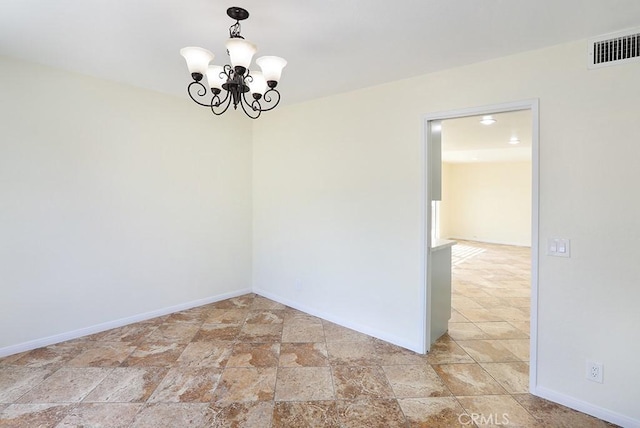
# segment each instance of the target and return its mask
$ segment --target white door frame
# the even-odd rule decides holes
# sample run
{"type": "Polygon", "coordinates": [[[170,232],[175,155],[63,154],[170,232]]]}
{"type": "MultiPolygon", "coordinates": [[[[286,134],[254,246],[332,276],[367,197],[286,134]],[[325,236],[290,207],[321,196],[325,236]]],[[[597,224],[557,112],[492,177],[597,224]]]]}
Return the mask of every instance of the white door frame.
{"type": "Polygon", "coordinates": [[[430,148],[430,122],[440,120],[472,116],[476,116],[523,110],[530,110],[532,114],[532,166],[531,261],[531,301],[530,360],[529,391],[535,391],[537,382],[537,335],[538,301],[538,266],[539,244],[539,99],[530,99],[507,103],[440,112],[430,113],[423,116],[421,133],[422,149],[422,204],[421,223],[423,231],[422,235],[423,291],[423,352],[429,352],[431,340],[430,312],[431,292],[431,285],[429,264],[431,243],[431,192],[428,180],[429,173],[428,169],[430,148]]]}

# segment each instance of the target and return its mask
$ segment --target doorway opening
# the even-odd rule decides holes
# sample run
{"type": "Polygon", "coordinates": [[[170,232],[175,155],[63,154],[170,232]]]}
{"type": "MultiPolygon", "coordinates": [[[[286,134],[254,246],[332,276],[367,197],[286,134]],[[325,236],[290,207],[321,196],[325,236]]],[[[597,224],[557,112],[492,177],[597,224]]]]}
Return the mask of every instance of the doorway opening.
{"type": "Polygon", "coordinates": [[[537,355],[538,233],[538,99],[519,102],[431,114],[424,117],[424,193],[425,327],[424,348],[427,352],[434,341],[431,314],[441,312],[441,298],[432,294],[432,272],[438,269],[434,248],[445,238],[458,242],[452,249],[452,288],[453,302],[448,336],[471,355],[488,363],[511,360],[511,367],[521,363],[521,370],[528,368],[528,391],[535,391],[537,355]],[[485,116],[491,116],[492,124],[479,124],[485,116]],[[496,352],[495,357],[486,353],[496,352]]]}

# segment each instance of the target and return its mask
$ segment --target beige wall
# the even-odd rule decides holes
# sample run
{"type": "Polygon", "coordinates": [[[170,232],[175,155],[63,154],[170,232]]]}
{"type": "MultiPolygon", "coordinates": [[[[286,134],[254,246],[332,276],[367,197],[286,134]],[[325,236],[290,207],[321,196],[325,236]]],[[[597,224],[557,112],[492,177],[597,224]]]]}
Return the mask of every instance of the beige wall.
{"type": "Polygon", "coordinates": [[[422,245],[422,118],[424,114],[538,98],[540,105],[540,221],[538,344],[537,392],[612,418],[639,423],[640,367],[637,363],[640,347],[637,336],[640,271],[636,268],[640,238],[640,199],[628,196],[636,194],[640,175],[636,160],[640,157],[638,107],[640,96],[640,63],[589,71],[586,67],[586,42],[581,41],[440,72],[282,108],[254,125],[253,184],[254,197],[253,266],[254,289],[368,331],[415,349],[421,341],[422,245]],[[571,238],[572,258],[547,257],[544,244],[549,237],[571,238]],[[585,380],[585,359],[604,362],[605,384],[598,384],[585,380]]]}
{"type": "Polygon", "coordinates": [[[451,238],[503,244],[526,246],[531,246],[531,197],[532,181],[531,162],[502,162],[498,163],[443,163],[443,193],[440,208],[440,237],[451,238]]]}
{"type": "Polygon", "coordinates": [[[228,118],[214,118],[204,109],[198,109],[189,101],[92,78],[0,57],[0,314],[0,352],[25,343],[171,307],[251,288],[251,131],[242,118],[232,115],[228,118]]]}
{"type": "Polygon", "coordinates": [[[6,59],[0,61],[0,119],[3,125],[0,146],[0,273],[1,344],[11,344],[204,297],[243,289],[252,276],[255,290],[408,347],[418,348],[422,338],[423,253],[422,116],[429,113],[535,98],[540,100],[540,225],[538,343],[536,392],[624,423],[640,425],[636,396],[640,396],[640,341],[634,340],[640,320],[640,275],[636,266],[640,236],[640,200],[628,196],[637,194],[640,123],[637,104],[640,97],[640,63],[587,71],[584,42],[576,42],[281,108],[247,127],[237,114],[216,121],[187,101],[6,59]],[[549,236],[572,239],[572,258],[547,257],[543,246],[549,236]],[[585,359],[604,362],[604,385],[585,381],[585,359]]]}

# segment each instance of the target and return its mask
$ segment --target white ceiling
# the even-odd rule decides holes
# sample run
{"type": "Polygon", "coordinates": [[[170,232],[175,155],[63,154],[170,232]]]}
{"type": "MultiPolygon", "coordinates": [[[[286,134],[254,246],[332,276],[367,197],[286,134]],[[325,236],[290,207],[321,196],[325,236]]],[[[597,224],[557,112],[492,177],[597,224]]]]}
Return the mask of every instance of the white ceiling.
{"type": "Polygon", "coordinates": [[[226,59],[223,43],[228,36],[228,28],[233,22],[225,14],[230,5],[247,8],[252,16],[242,24],[242,35],[259,46],[259,54],[282,56],[289,61],[280,86],[284,102],[297,102],[561,43],[637,26],[640,14],[640,0],[294,0],[84,0],[0,0],[0,55],[6,55],[184,97],[190,79],[178,50],[185,46],[200,46],[212,50],[221,59],[226,59]]]}
{"type": "Polygon", "coordinates": [[[442,162],[454,163],[511,162],[532,160],[532,117],[530,109],[505,113],[494,114],[490,116],[497,121],[489,126],[479,123],[483,116],[474,116],[445,120],[441,122],[442,142],[442,162]],[[511,138],[516,138],[521,142],[515,145],[509,143],[511,138]]]}

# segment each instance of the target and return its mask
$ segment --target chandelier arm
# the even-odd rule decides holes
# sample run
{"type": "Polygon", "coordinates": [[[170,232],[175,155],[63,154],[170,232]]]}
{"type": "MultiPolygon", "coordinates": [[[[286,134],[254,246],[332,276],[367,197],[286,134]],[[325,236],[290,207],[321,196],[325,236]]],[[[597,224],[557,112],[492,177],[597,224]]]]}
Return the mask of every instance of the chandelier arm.
{"type": "Polygon", "coordinates": [[[213,99],[212,100],[210,107],[218,107],[225,103],[230,97],[230,92],[225,90],[226,94],[225,98],[221,100],[219,96],[219,94],[215,95],[213,99]],[[214,103],[215,98],[217,98],[217,102],[214,103]]]}
{"type": "MultiPolygon", "coordinates": [[[[244,94],[243,93],[241,102],[239,103],[247,116],[253,119],[257,119],[260,115],[262,111],[260,108],[256,109],[253,105],[253,103],[250,104],[247,100],[244,94]],[[251,109],[247,109],[247,106],[251,107],[249,108],[251,109]],[[255,114],[255,116],[253,115],[251,114],[255,114]]],[[[257,106],[260,106],[259,102],[257,106]]],[[[257,100],[254,101],[257,102],[257,100]]]]}
{"type": "Polygon", "coordinates": [[[195,84],[195,89],[197,89],[196,96],[202,99],[206,96],[207,90],[205,86],[201,82],[197,81],[192,81],[188,86],[187,90],[188,94],[193,101],[200,105],[205,107],[209,107],[211,103],[204,103],[199,101],[193,96],[192,91],[195,84]]]}
{"type": "Polygon", "coordinates": [[[219,116],[225,113],[228,109],[231,104],[231,97],[230,97],[228,92],[227,91],[227,95],[223,100],[216,104],[214,104],[212,99],[212,103],[210,106],[212,113],[219,116]],[[222,107],[225,103],[226,101],[226,104],[222,110],[217,111],[214,109],[222,107]]]}
{"type": "Polygon", "coordinates": [[[275,108],[279,104],[281,97],[279,92],[275,88],[271,88],[265,92],[262,99],[270,106],[266,108],[261,108],[261,111],[269,111],[275,108]],[[274,95],[278,95],[274,102],[274,95]]]}

